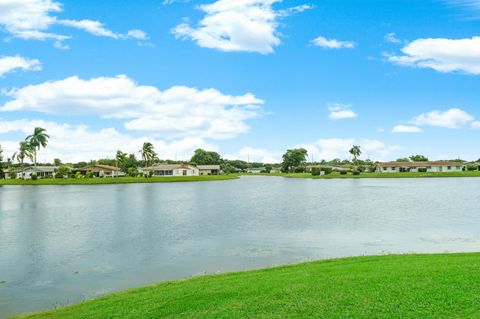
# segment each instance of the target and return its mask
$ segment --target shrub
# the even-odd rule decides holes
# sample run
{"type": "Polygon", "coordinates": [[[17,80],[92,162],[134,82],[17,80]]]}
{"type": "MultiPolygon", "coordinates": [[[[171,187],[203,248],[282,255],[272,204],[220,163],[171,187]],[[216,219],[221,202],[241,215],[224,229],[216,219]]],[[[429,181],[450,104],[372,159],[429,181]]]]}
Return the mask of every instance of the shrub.
{"type": "Polygon", "coordinates": [[[320,171],[324,172],[325,175],[331,174],[333,171],[333,169],[329,167],[325,167],[320,169],[322,170],[320,171]]]}
{"type": "Polygon", "coordinates": [[[85,176],[85,178],[88,178],[89,179],[94,177],[92,173],[93,172],[87,172],[85,176]]]}
{"type": "Polygon", "coordinates": [[[82,172],[76,172],[75,174],[75,178],[80,179],[85,177],[80,173],[82,172]]]}
{"type": "Polygon", "coordinates": [[[61,165],[56,169],[55,178],[64,178],[69,176],[71,172],[71,168],[70,167],[65,165],[61,165]]]}
{"type": "Polygon", "coordinates": [[[39,178],[38,177],[36,173],[32,173],[30,176],[31,180],[35,181],[39,178]]]}
{"type": "Polygon", "coordinates": [[[355,170],[351,173],[356,176],[357,176],[361,174],[361,172],[357,170],[355,170]]]}
{"type": "Polygon", "coordinates": [[[427,168],[420,168],[419,167],[418,172],[422,173],[426,173],[427,172],[427,168]]]}
{"type": "Polygon", "coordinates": [[[127,171],[129,176],[132,177],[136,177],[138,176],[138,172],[136,168],[130,167],[127,171]]]}
{"type": "Polygon", "coordinates": [[[474,171],[478,170],[478,167],[476,166],[467,166],[467,171],[474,171]]]}
{"type": "Polygon", "coordinates": [[[347,175],[348,172],[345,170],[341,170],[340,173],[340,175],[347,175]]]}
{"type": "Polygon", "coordinates": [[[151,177],[149,178],[153,177],[154,173],[151,169],[148,173],[148,177],[151,177]]]}
{"type": "Polygon", "coordinates": [[[321,172],[320,168],[316,167],[313,167],[312,170],[312,176],[318,176],[322,173],[321,172]]]}
{"type": "Polygon", "coordinates": [[[296,167],[294,170],[295,173],[304,173],[305,171],[305,167],[296,167]]]}
{"type": "Polygon", "coordinates": [[[11,179],[16,179],[17,177],[17,173],[13,171],[9,173],[10,180],[11,179]]]}

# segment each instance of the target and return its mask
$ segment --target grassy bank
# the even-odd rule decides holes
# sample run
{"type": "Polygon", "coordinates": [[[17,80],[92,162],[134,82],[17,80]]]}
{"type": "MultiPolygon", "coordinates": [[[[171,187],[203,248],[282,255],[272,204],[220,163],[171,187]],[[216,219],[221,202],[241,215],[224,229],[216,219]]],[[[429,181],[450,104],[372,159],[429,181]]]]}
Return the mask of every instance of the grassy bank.
{"type": "Polygon", "coordinates": [[[329,260],[257,271],[194,278],[185,281],[167,282],[143,288],[130,290],[54,311],[24,316],[20,318],[480,318],[480,284],[480,254],[453,254],[449,255],[403,255],[376,257],[365,257],[329,260]]]}
{"type": "Polygon", "coordinates": [[[107,184],[116,184],[139,183],[156,183],[187,182],[210,181],[215,181],[235,179],[239,177],[238,175],[212,175],[210,176],[202,176],[168,177],[154,177],[150,178],[138,177],[135,178],[131,177],[109,178],[92,178],[88,179],[84,178],[78,179],[71,178],[67,179],[40,179],[35,181],[29,180],[0,180],[0,185],[84,185],[107,184]]]}
{"type": "Polygon", "coordinates": [[[302,173],[280,174],[249,174],[247,175],[266,176],[278,176],[292,178],[307,178],[322,179],[345,178],[431,178],[454,177],[480,177],[480,172],[476,171],[471,172],[457,172],[425,173],[362,173],[356,176],[349,172],[347,175],[342,175],[337,172],[332,173],[328,175],[320,176],[312,176],[311,173],[302,173]]]}

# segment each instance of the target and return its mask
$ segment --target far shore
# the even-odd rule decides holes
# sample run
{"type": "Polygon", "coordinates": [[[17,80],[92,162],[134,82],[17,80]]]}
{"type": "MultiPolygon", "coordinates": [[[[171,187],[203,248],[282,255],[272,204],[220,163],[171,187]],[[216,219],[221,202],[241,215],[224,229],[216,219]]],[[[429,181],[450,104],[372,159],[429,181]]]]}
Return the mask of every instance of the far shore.
{"type": "Polygon", "coordinates": [[[163,183],[186,182],[198,182],[217,181],[230,180],[239,178],[239,175],[235,174],[231,174],[227,175],[215,175],[193,176],[169,177],[150,177],[152,178],[138,177],[94,178],[65,178],[67,179],[59,178],[57,179],[53,178],[33,180],[29,179],[21,180],[23,179],[6,179],[0,180],[0,186],[5,185],[94,185],[117,184],[148,183],[163,183]]]}
{"type": "Polygon", "coordinates": [[[265,173],[245,174],[243,175],[250,176],[271,176],[291,178],[298,178],[321,179],[347,179],[370,178],[440,178],[463,177],[480,177],[480,172],[476,171],[467,171],[465,172],[452,172],[430,173],[419,173],[415,172],[397,173],[362,173],[359,175],[354,175],[350,172],[345,175],[341,175],[340,173],[336,172],[326,175],[318,176],[314,176],[310,173],[277,173],[271,174],[265,173]]]}

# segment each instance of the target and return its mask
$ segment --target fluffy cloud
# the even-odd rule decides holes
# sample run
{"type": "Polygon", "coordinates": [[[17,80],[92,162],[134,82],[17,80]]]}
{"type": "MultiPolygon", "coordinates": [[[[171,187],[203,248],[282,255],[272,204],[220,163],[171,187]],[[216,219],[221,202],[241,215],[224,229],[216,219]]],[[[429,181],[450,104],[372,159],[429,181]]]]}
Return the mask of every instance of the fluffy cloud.
{"type": "Polygon", "coordinates": [[[422,68],[430,68],[443,73],[458,71],[476,75],[480,74],[480,37],[473,37],[468,39],[450,39],[440,38],[434,39],[430,38],[426,39],[418,39],[405,46],[402,50],[404,55],[392,55],[388,57],[389,61],[397,64],[422,68]]]}
{"type": "Polygon", "coordinates": [[[328,108],[329,112],[329,118],[333,120],[347,119],[350,118],[355,118],[359,115],[352,110],[350,105],[336,103],[332,104],[329,104],[328,108]]]}
{"type": "Polygon", "coordinates": [[[180,86],[161,91],[155,87],[139,85],[124,75],[120,75],[116,77],[103,77],[84,80],[77,77],[72,77],[62,80],[42,83],[12,90],[6,94],[12,99],[4,104],[0,111],[32,111],[50,114],[67,115],[98,115],[104,118],[126,119],[125,127],[130,130],[147,131],[170,138],[191,137],[220,139],[231,138],[248,131],[249,127],[245,121],[258,117],[263,102],[250,93],[239,96],[226,95],[214,89],[199,90],[180,86]]]}
{"type": "Polygon", "coordinates": [[[280,162],[282,154],[279,152],[271,151],[264,149],[255,148],[249,147],[245,147],[236,153],[225,155],[225,158],[232,160],[240,160],[253,162],[272,163],[276,163],[280,162]]]}
{"type": "Polygon", "coordinates": [[[394,133],[418,133],[422,132],[422,129],[416,126],[406,125],[398,125],[394,127],[392,131],[394,133]]]}
{"type": "MultiPolygon", "coordinates": [[[[10,121],[0,120],[0,135],[13,132],[19,132],[25,135],[30,134],[34,127],[39,126],[45,128],[50,136],[50,140],[47,148],[39,153],[39,162],[52,162],[54,158],[60,158],[66,162],[89,161],[87,160],[102,158],[114,158],[116,151],[120,149],[125,152],[137,154],[143,142],[148,141],[153,143],[160,157],[163,158],[186,160],[190,158],[196,148],[201,148],[218,151],[218,147],[207,143],[202,138],[186,138],[168,142],[150,137],[134,137],[127,134],[123,134],[112,128],[107,128],[96,131],[92,130],[86,126],[62,124],[50,121],[36,120],[25,120],[20,120],[10,121]]],[[[16,150],[19,142],[2,139],[2,147],[5,152],[5,156],[11,156],[16,150]]]]}
{"type": "Polygon", "coordinates": [[[331,138],[329,139],[320,139],[316,142],[312,144],[299,145],[308,150],[309,155],[313,157],[315,161],[324,159],[325,160],[331,160],[337,158],[343,159],[349,157],[349,151],[353,145],[357,144],[361,146],[363,153],[363,157],[369,157],[375,160],[386,160],[394,151],[400,148],[397,146],[388,146],[379,140],[369,139],[357,140],[353,138],[348,138],[344,139],[340,138],[331,138]]]}
{"type": "Polygon", "coordinates": [[[355,42],[349,41],[341,41],[334,39],[328,39],[324,37],[320,36],[313,40],[312,43],[316,46],[329,49],[337,49],[348,48],[350,49],[355,47],[355,42]]]}
{"type": "Polygon", "coordinates": [[[470,124],[474,121],[474,117],[462,110],[457,108],[453,108],[443,112],[438,110],[427,113],[422,114],[416,117],[412,120],[412,124],[420,126],[429,126],[442,127],[454,129],[458,129],[470,124]]]}
{"type": "Polygon", "coordinates": [[[393,33],[388,33],[384,38],[386,42],[392,43],[395,44],[399,44],[403,42],[401,40],[397,38],[396,34],[392,32],[393,33]]]}
{"type": "Polygon", "coordinates": [[[255,52],[263,54],[268,54],[273,52],[275,47],[281,43],[277,30],[278,24],[278,18],[290,15],[296,12],[300,12],[313,7],[307,5],[299,6],[285,10],[274,10],[272,5],[282,0],[218,0],[211,4],[198,6],[197,8],[206,14],[196,27],[191,27],[188,22],[183,23],[175,27],[172,31],[177,38],[190,39],[194,41],[201,47],[217,49],[223,51],[230,52],[234,51],[255,52]]]}
{"type": "Polygon", "coordinates": [[[54,25],[62,25],[81,29],[97,36],[104,36],[119,39],[131,38],[142,39],[148,38],[143,31],[137,30],[132,30],[125,34],[118,34],[104,28],[101,22],[89,20],[60,20],[54,14],[62,12],[62,5],[58,2],[51,0],[2,0],[0,3],[0,27],[13,36],[24,39],[39,40],[53,39],[56,40],[56,46],[60,47],[64,47],[61,42],[71,37],[47,31],[54,25]]]}
{"type": "Polygon", "coordinates": [[[0,78],[7,73],[17,70],[32,71],[37,71],[41,70],[41,64],[39,60],[33,59],[29,59],[16,55],[18,56],[0,56],[0,78]]]}

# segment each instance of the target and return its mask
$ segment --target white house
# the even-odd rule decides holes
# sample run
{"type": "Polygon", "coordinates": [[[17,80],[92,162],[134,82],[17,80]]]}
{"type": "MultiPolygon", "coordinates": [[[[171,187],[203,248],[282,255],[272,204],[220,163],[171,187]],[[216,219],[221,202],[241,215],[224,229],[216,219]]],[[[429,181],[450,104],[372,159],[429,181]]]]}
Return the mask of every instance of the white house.
{"type": "Polygon", "coordinates": [[[17,179],[31,179],[32,174],[36,174],[38,178],[54,178],[55,176],[55,172],[56,166],[32,166],[26,168],[22,170],[17,171],[17,179]]]}
{"type": "Polygon", "coordinates": [[[194,166],[186,164],[161,164],[163,165],[158,165],[150,167],[143,169],[146,171],[152,171],[154,176],[166,176],[164,177],[171,176],[199,176],[200,172],[198,168],[194,166]]]}
{"type": "Polygon", "coordinates": [[[464,163],[460,162],[440,161],[431,161],[429,162],[390,162],[382,163],[378,164],[377,168],[377,172],[384,173],[415,172],[419,172],[419,169],[426,169],[427,172],[462,172],[464,167],[464,163]]]}
{"type": "Polygon", "coordinates": [[[197,165],[198,170],[200,175],[218,175],[222,172],[221,171],[220,165],[197,165]]]}
{"type": "Polygon", "coordinates": [[[127,175],[118,168],[113,166],[96,164],[95,165],[91,165],[86,167],[75,169],[73,171],[74,173],[79,172],[83,175],[90,173],[94,176],[99,177],[119,177],[127,175]]]}

